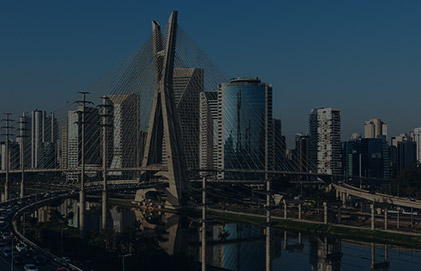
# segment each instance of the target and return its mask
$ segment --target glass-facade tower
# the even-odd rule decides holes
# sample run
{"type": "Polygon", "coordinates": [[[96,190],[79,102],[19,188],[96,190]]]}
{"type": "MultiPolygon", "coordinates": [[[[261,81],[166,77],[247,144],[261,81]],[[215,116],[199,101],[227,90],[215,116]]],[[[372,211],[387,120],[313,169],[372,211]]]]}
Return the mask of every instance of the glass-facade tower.
{"type": "MultiPolygon", "coordinates": [[[[273,169],[273,163],[272,140],[272,86],[261,82],[256,76],[251,78],[237,78],[233,79],[228,83],[222,83],[217,90],[218,96],[218,142],[217,169],[237,169],[256,170],[273,169]]],[[[252,174],[224,173],[222,172],[218,174],[218,179],[259,179],[263,177],[263,174],[252,174]]]]}

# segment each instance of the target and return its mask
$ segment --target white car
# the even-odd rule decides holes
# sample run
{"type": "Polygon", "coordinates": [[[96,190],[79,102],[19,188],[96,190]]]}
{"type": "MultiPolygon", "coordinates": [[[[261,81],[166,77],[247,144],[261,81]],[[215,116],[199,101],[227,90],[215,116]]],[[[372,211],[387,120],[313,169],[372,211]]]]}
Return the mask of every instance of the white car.
{"type": "Polygon", "coordinates": [[[26,264],[24,267],[24,271],[39,271],[39,269],[33,264],[26,264]]]}
{"type": "Polygon", "coordinates": [[[26,246],[21,243],[18,243],[16,246],[16,250],[19,252],[23,252],[27,250],[26,246]]]}

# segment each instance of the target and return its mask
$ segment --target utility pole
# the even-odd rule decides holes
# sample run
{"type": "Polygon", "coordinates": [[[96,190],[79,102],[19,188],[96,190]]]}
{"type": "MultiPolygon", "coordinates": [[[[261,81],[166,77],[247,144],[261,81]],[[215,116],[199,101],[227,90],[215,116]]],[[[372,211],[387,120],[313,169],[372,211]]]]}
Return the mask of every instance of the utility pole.
{"type": "Polygon", "coordinates": [[[24,166],[25,168],[24,159],[24,155],[25,137],[28,137],[25,131],[29,129],[25,128],[27,123],[26,119],[26,115],[24,112],[20,118],[20,121],[18,122],[19,126],[19,135],[17,136],[20,140],[20,145],[19,143],[20,151],[20,155],[21,175],[20,194],[20,198],[24,198],[24,188],[25,190],[24,182],[25,180],[24,175],[24,166]]]}
{"type": "Polygon", "coordinates": [[[206,271],[206,176],[203,176],[202,183],[202,219],[201,238],[201,242],[202,244],[201,249],[201,255],[202,271],[206,271]]]}
{"type": "Polygon", "coordinates": [[[107,224],[107,211],[108,207],[107,200],[108,202],[107,189],[107,164],[108,158],[107,160],[108,154],[107,150],[108,132],[108,128],[112,126],[108,123],[108,119],[112,116],[108,109],[113,106],[108,103],[109,97],[103,95],[103,104],[98,106],[98,107],[102,108],[102,114],[100,115],[102,118],[102,123],[101,125],[102,129],[103,151],[102,155],[103,169],[103,180],[102,203],[102,225],[101,223],[102,230],[106,230],[107,224]]]}
{"type": "Polygon", "coordinates": [[[3,134],[6,138],[5,139],[5,165],[6,173],[5,188],[5,192],[4,201],[7,201],[9,197],[9,176],[10,164],[9,141],[9,136],[11,135],[9,131],[9,130],[14,127],[9,126],[11,121],[9,117],[12,113],[4,113],[6,118],[1,120],[5,122],[5,126],[0,127],[5,129],[5,133],[3,134]]]}
{"type": "Polygon", "coordinates": [[[81,176],[80,184],[81,186],[80,191],[79,214],[79,222],[80,234],[83,239],[84,233],[85,223],[84,219],[85,213],[85,160],[85,126],[86,120],[85,116],[86,112],[86,104],[93,104],[93,102],[86,100],[86,96],[90,92],[79,92],[82,96],[82,101],[76,101],[77,104],[81,104],[83,110],[77,112],[81,114],[81,120],[77,122],[81,127],[81,171],[80,178],[81,176]]]}

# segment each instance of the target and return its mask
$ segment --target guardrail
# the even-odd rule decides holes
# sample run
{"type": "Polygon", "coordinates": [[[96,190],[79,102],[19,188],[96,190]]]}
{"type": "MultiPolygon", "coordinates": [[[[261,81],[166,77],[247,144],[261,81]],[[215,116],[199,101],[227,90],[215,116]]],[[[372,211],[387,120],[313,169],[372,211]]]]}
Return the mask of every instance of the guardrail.
{"type": "MultiPolygon", "coordinates": [[[[40,247],[31,241],[18,231],[16,222],[17,218],[21,216],[23,213],[29,209],[40,207],[46,204],[51,201],[71,197],[72,193],[65,194],[40,200],[25,206],[21,208],[14,213],[12,219],[10,220],[11,226],[12,224],[11,230],[13,234],[18,240],[18,241],[22,242],[27,246],[38,253],[43,255],[53,261],[59,264],[67,267],[74,271],[85,271],[70,263],[68,263],[61,258],[54,254],[40,247]]],[[[29,196],[29,198],[34,196],[29,196]]]]}

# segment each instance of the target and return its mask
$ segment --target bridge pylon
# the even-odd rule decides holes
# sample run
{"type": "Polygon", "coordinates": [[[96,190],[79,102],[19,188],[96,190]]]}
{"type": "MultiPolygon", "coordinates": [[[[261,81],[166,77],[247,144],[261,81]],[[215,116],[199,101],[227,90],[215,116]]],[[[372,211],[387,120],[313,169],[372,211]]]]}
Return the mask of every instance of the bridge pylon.
{"type": "MultiPolygon", "coordinates": [[[[187,173],[187,169],[182,142],[180,122],[176,109],[173,88],[173,77],[177,23],[177,11],[172,11],[171,15],[169,19],[165,44],[163,42],[160,24],[156,21],[152,21],[153,43],[155,66],[155,87],[152,108],[149,123],[144,155],[142,163],[142,167],[147,167],[153,165],[160,165],[168,167],[166,172],[160,172],[159,179],[166,179],[169,185],[166,189],[167,201],[167,207],[173,207],[178,208],[181,204],[183,194],[190,191],[190,185],[187,173]]],[[[154,178],[152,173],[146,172],[146,179],[154,178]]]]}

